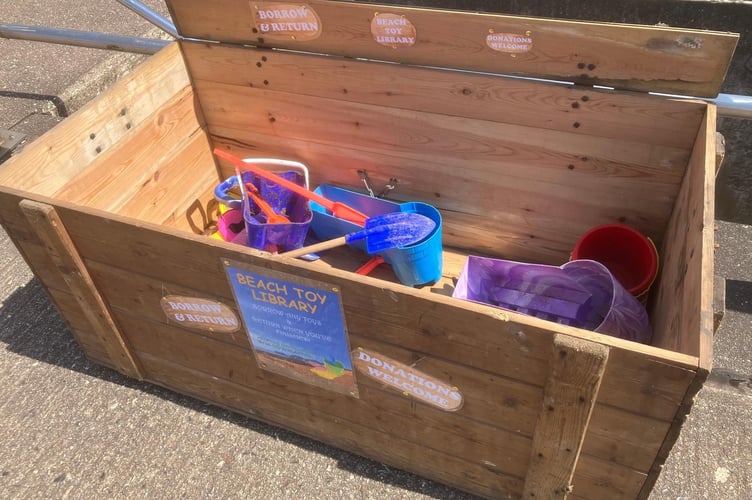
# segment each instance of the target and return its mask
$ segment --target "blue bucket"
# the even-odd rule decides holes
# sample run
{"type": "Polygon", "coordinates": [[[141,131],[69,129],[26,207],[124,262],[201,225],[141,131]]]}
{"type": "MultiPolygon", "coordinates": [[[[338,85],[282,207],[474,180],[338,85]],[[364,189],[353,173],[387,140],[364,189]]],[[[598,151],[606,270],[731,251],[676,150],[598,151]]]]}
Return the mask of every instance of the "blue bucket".
{"type": "Polygon", "coordinates": [[[438,210],[431,205],[419,202],[409,202],[399,205],[401,212],[415,212],[430,218],[435,222],[435,227],[431,233],[417,244],[395,248],[385,251],[382,256],[386,262],[392,265],[394,271],[401,283],[413,286],[432,284],[438,281],[441,277],[443,265],[442,219],[438,210]]]}
{"type": "MultiPolygon", "coordinates": [[[[413,286],[432,284],[441,278],[443,262],[443,253],[441,223],[441,216],[437,209],[430,205],[419,202],[409,202],[401,204],[325,184],[317,187],[314,192],[334,202],[344,203],[370,217],[398,211],[419,213],[432,219],[436,224],[430,235],[417,244],[390,249],[381,254],[385,261],[391,265],[397,277],[402,284],[413,286]]],[[[313,212],[313,219],[311,223],[311,230],[320,240],[328,240],[363,229],[354,223],[335,217],[322,206],[312,201],[310,205],[313,212]]],[[[353,248],[365,251],[365,243],[361,241],[349,245],[353,248]]]]}

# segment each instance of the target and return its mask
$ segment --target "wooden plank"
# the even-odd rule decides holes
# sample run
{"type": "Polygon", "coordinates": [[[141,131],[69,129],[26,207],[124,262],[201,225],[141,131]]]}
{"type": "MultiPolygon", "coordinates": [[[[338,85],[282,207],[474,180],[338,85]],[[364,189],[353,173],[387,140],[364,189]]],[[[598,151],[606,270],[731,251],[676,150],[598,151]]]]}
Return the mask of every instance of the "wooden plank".
{"type": "Polygon", "coordinates": [[[147,221],[179,227],[187,228],[186,214],[190,206],[200,199],[207,190],[206,186],[215,186],[219,180],[208,139],[203,131],[197,131],[178,147],[161,163],[154,167],[149,178],[141,185],[137,192],[118,209],[119,214],[147,221]]]}
{"type": "Polygon", "coordinates": [[[80,346],[87,358],[93,361],[116,369],[100,337],[93,328],[87,317],[76,300],[75,296],[67,291],[52,289],[47,289],[48,294],[51,301],[60,313],[63,320],[75,339],[76,343],[80,346]]]}
{"type": "MultiPolygon", "coordinates": [[[[455,300],[429,290],[418,290],[329,268],[320,271],[314,266],[294,260],[282,259],[243,247],[222,243],[157,226],[60,204],[59,209],[81,255],[88,260],[105,262],[133,273],[145,275],[218,296],[232,297],[219,258],[235,259],[295,274],[301,273],[342,287],[348,327],[381,340],[419,352],[434,353],[443,359],[462,363],[471,358],[475,367],[503,376],[542,386],[546,376],[547,359],[544,354],[550,346],[552,330],[565,332],[614,347],[601,392],[604,403],[665,421],[672,419],[697,366],[696,358],[562,326],[478,304],[455,300]],[[98,238],[96,234],[107,234],[108,238],[98,238]]],[[[7,190],[8,199],[22,200],[22,194],[7,190]]]]}
{"type": "MultiPolygon", "coordinates": [[[[481,426],[476,422],[453,413],[442,412],[420,404],[413,404],[392,392],[379,390],[375,385],[365,380],[360,381],[361,399],[357,400],[341,395],[337,395],[269,373],[258,371],[252,357],[246,354],[236,358],[231,351],[238,349],[227,344],[215,347],[209,345],[215,342],[205,338],[196,346],[184,332],[176,328],[142,321],[134,316],[123,321],[135,321],[139,357],[146,360],[153,359],[172,365],[171,373],[183,370],[196,370],[189,383],[194,384],[201,378],[210,378],[217,383],[235,384],[239,390],[252,391],[254,395],[253,401],[241,407],[243,411],[258,419],[258,405],[268,408],[267,417],[288,417],[284,407],[275,403],[282,394],[287,403],[314,411],[320,420],[337,421],[345,433],[362,425],[382,433],[383,442],[395,441],[395,446],[421,447],[416,456],[445,452],[460,460],[482,465],[486,470],[505,477],[509,471],[519,474],[526,469],[529,446],[512,435],[493,428],[481,426]],[[169,339],[175,334],[189,350],[176,349],[177,341],[169,339]],[[372,421],[375,415],[381,416],[377,421],[372,421]],[[200,355],[209,351],[212,356],[200,355]]],[[[583,492],[594,491],[610,493],[609,498],[630,498],[629,491],[635,492],[634,484],[641,483],[644,474],[588,457],[582,458],[589,466],[578,485],[583,492]]],[[[306,435],[328,443],[330,435],[318,433],[306,435]]],[[[208,392],[197,392],[193,396],[206,400],[208,392]]],[[[401,465],[407,470],[414,470],[415,464],[401,465]]],[[[370,344],[373,349],[381,349],[377,344],[370,344]]],[[[446,484],[447,479],[437,479],[446,484]]],[[[465,465],[464,470],[474,467],[465,465]]],[[[185,388],[176,388],[185,393],[185,388]]],[[[429,366],[428,373],[434,373],[429,366]]]]}
{"type": "Polygon", "coordinates": [[[599,403],[594,408],[580,457],[588,456],[629,468],[642,473],[647,473],[651,468],[658,450],[669,430],[670,423],[641,415],[622,409],[599,403]]]}
{"type": "MultiPolygon", "coordinates": [[[[424,359],[420,362],[435,366],[434,373],[452,373],[456,384],[468,389],[463,413],[501,428],[529,436],[533,434],[536,413],[533,413],[541,396],[541,388],[507,379],[499,379],[491,374],[474,375],[479,372],[471,367],[447,362],[434,358],[424,359]],[[503,387],[504,397],[499,394],[499,387],[503,387]],[[488,399],[487,394],[495,394],[494,398],[488,399]]],[[[649,469],[669,427],[668,423],[604,405],[596,405],[582,452],[645,472],[649,469]]],[[[166,294],[202,297],[232,305],[231,298],[207,296],[205,291],[186,288],[160,280],[141,275],[136,280],[132,273],[90,261],[86,263],[94,281],[113,309],[156,322],[164,322],[164,314],[159,304],[161,297],[166,294]]],[[[193,334],[232,344],[247,350],[251,348],[244,332],[226,333],[194,331],[193,334]]],[[[394,359],[411,359],[405,351],[395,346],[381,343],[373,347],[374,340],[362,338],[362,342],[372,342],[366,345],[394,359]]],[[[176,345],[184,345],[186,340],[175,340],[176,345]]]]}
{"type": "MultiPolygon", "coordinates": [[[[530,438],[495,426],[483,420],[501,421],[492,413],[503,406],[501,400],[491,405],[481,400],[489,395],[467,383],[471,380],[481,378],[481,374],[471,375],[469,370],[458,372],[450,369],[449,374],[459,373],[457,383],[473,405],[484,407],[484,411],[463,408],[455,413],[442,411],[426,405],[418,404],[397,392],[386,390],[379,384],[364,377],[358,377],[359,399],[338,394],[259,369],[252,353],[226,343],[220,343],[210,338],[190,334],[174,326],[145,320],[118,309],[115,313],[120,323],[125,324],[136,350],[207,374],[257,391],[259,398],[277,397],[281,396],[296,404],[305,405],[345,424],[356,423],[377,429],[396,438],[401,438],[436,450],[454,454],[458,458],[473,463],[486,461],[495,464],[495,470],[500,473],[519,477],[523,477],[530,450],[530,438]]],[[[428,357],[418,364],[424,373],[447,376],[441,366],[428,357]]],[[[494,393],[501,397],[514,397],[505,390],[504,381],[493,383],[494,393]]],[[[383,345],[353,336],[352,341],[381,351],[383,345]]],[[[412,353],[396,350],[401,359],[410,359],[412,353]]]]}
{"type": "MultiPolygon", "coordinates": [[[[496,377],[490,374],[477,375],[478,371],[467,366],[444,362],[436,358],[423,359],[421,363],[436,367],[433,373],[453,373],[453,380],[465,389],[466,401],[463,407],[463,414],[499,427],[532,437],[536,413],[532,413],[540,399],[541,389],[530,385],[496,377]],[[487,394],[498,394],[495,398],[488,400],[487,394]],[[499,396],[501,387],[505,396],[499,396]]],[[[627,412],[605,405],[596,405],[590,423],[589,432],[583,447],[583,452],[646,472],[650,467],[661,443],[669,427],[668,423],[627,412]]],[[[89,261],[87,266],[95,282],[111,307],[156,322],[164,322],[164,313],[159,305],[161,297],[167,293],[194,297],[201,297],[229,304],[227,297],[207,296],[205,291],[181,287],[174,284],[140,275],[135,280],[131,273],[95,262],[89,261]]],[[[251,349],[246,334],[239,332],[230,334],[217,332],[194,331],[193,334],[236,345],[244,349],[251,349]]],[[[394,359],[411,359],[407,352],[395,346],[380,343],[374,349],[394,359]]],[[[185,344],[186,340],[175,340],[178,345],[185,344]]]]}
{"type": "Polygon", "coordinates": [[[591,135],[690,150],[704,113],[705,103],[628,93],[591,89],[494,76],[320,56],[214,44],[184,42],[181,46],[191,75],[197,81],[206,81],[380,106],[451,115],[553,130],[567,131],[579,135],[591,135]]]}
{"type": "MultiPolygon", "coordinates": [[[[532,435],[535,415],[535,406],[542,396],[542,388],[483,372],[464,364],[460,365],[427,355],[418,355],[397,346],[359,335],[357,331],[349,331],[351,344],[375,351],[397,360],[412,364],[418,358],[421,371],[438,376],[445,377],[449,374],[454,385],[461,386],[465,398],[461,414],[477,420],[528,437],[532,435]],[[495,394],[494,398],[489,399],[487,394],[495,394]]],[[[221,361],[212,372],[217,376],[225,376],[227,366],[238,356],[248,356],[251,347],[245,333],[241,331],[236,334],[236,338],[229,334],[185,331],[179,334],[179,326],[169,333],[159,325],[150,326],[146,321],[165,323],[164,314],[158,304],[163,293],[185,293],[227,303],[226,299],[206,295],[196,290],[177,288],[172,284],[141,278],[134,280],[133,275],[92,261],[90,265],[93,278],[100,286],[103,294],[118,316],[119,323],[125,325],[139,322],[139,328],[135,328],[127,334],[141,337],[142,331],[150,328],[171,336],[171,345],[180,346],[178,352],[196,344],[195,353],[207,350],[218,351],[212,356],[221,361]],[[228,346],[211,344],[193,336],[205,337],[228,346]],[[221,353],[232,348],[238,348],[245,353],[221,353]]],[[[170,358],[174,361],[190,365],[192,357],[186,354],[184,358],[170,358]]],[[[134,344],[138,349],[156,353],[143,345],[145,341],[139,341],[134,344]]],[[[239,382],[237,370],[234,381],[239,382]]]]}
{"type": "Polygon", "coordinates": [[[654,334],[653,345],[700,357],[699,367],[709,371],[712,355],[713,319],[714,196],[715,168],[714,158],[715,134],[715,106],[709,106],[705,122],[699,133],[695,148],[669,223],[660,253],[662,271],[655,291],[651,293],[651,305],[654,334]]]}
{"type": "Polygon", "coordinates": [[[514,378],[525,372],[524,380],[541,386],[545,379],[547,360],[543,354],[550,346],[552,330],[565,331],[619,347],[612,355],[604,385],[610,387],[609,393],[604,390],[604,402],[658,418],[671,419],[694,373],[690,368],[696,359],[605,336],[594,334],[515,314],[509,315],[495,308],[456,300],[426,291],[413,289],[336,270],[319,271],[299,261],[266,256],[253,250],[172,231],[145,224],[126,223],[116,217],[103,217],[60,206],[68,230],[74,235],[79,251],[89,260],[101,260],[138,274],[145,274],[219,296],[231,296],[219,258],[235,259],[294,274],[303,273],[313,278],[335,284],[341,288],[349,327],[418,352],[441,352],[440,358],[459,361],[471,359],[479,368],[514,378]],[[106,228],[110,236],[104,241],[91,235],[106,228]]]}
{"type": "Polygon", "coordinates": [[[645,473],[641,473],[612,463],[604,462],[596,458],[585,455],[581,455],[576,468],[573,482],[574,486],[572,492],[567,498],[576,498],[592,500],[618,499],[631,500],[637,497],[646,479],[645,473]]]}
{"type": "Polygon", "coordinates": [[[33,243],[16,235],[12,227],[4,227],[7,233],[24,259],[26,263],[35,273],[46,292],[48,297],[55,307],[77,343],[88,357],[95,357],[109,363],[109,357],[105,351],[100,338],[93,331],[91,325],[84,315],[79,304],[75,301],[59,270],[54,265],[46,248],[39,243],[33,243]]]}
{"type": "Polygon", "coordinates": [[[20,198],[0,192],[0,222],[28,266],[34,272],[74,338],[87,356],[109,366],[113,365],[100,339],[95,333],[92,326],[78,303],[74,298],[64,276],[52,260],[50,252],[39,239],[36,233],[28,223],[19,205],[20,198]]]}
{"type": "MultiPolygon", "coordinates": [[[[297,158],[314,167],[313,181],[355,186],[360,181],[355,169],[364,168],[376,178],[399,178],[397,196],[429,202],[448,212],[475,216],[465,224],[448,225],[447,236],[452,237],[454,230],[469,231],[477,227],[487,240],[499,232],[486,230],[489,223],[522,239],[544,238],[527,247],[534,250],[557,248],[546,256],[550,262],[568,255],[578,236],[594,225],[617,221],[629,223],[659,241],[679,185],[687,152],[632,157],[636,163],[626,164],[624,151],[647,151],[644,145],[588,140],[586,145],[568,131],[541,135],[539,130],[482,121],[470,123],[466,119],[393,110],[354,103],[334,103],[327,99],[306,98],[212,84],[207,88],[196,82],[215,141],[259,152],[273,151],[278,156],[297,158]],[[246,103],[234,108],[254,111],[239,113],[228,108],[230,102],[246,103]],[[591,194],[581,197],[583,188],[591,194]]],[[[474,241],[461,232],[449,245],[462,246],[474,241]]],[[[506,234],[477,246],[482,251],[500,241],[507,241],[506,234]]]]}
{"type": "MultiPolygon", "coordinates": [[[[716,182],[715,171],[716,150],[715,133],[717,126],[717,107],[711,104],[707,110],[706,120],[699,132],[692,155],[696,162],[701,163],[703,168],[699,168],[702,187],[696,190],[692,196],[691,207],[701,213],[701,245],[700,265],[692,264],[690,255],[690,266],[693,272],[690,283],[697,287],[700,297],[700,304],[699,347],[698,351],[699,367],[698,376],[704,379],[712,368],[714,325],[714,290],[715,222],[715,188],[716,182]]],[[[685,343],[697,342],[696,337],[690,336],[685,343]]],[[[679,352],[689,352],[683,345],[679,352]]]]}
{"type": "Polygon", "coordinates": [[[675,241],[664,245],[663,272],[658,294],[654,299],[657,313],[654,322],[657,328],[666,328],[660,333],[671,333],[674,327],[675,338],[671,339],[669,335],[660,336],[654,341],[666,345],[675,345],[677,349],[694,350],[698,357],[698,369],[696,375],[689,386],[641,492],[639,498],[646,498],[656,481],[672,447],[678,438],[682,426],[692,406],[696,395],[704,383],[712,367],[712,346],[714,331],[714,262],[714,212],[716,107],[709,105],[705,125],[700,130],[688,171],[670,224],[667,230],[667,238],[674,237],[675,241]],[[674,310],[666,310],[669,300],[674,306],[674,310]]]}
{"type": "Polygon", "coordinates": [[[25,198],[18,193],[8,194],[0,185],[0,222],[29,267],[47,290],[54,289],[70,293],[70,289],[63,276],[54,263],[47,248],[34,229],[28,222],[19,204],[25,198]]]}
{"type": "Polygon", "coordinates": [[[149,380],[169,388],[247,415],[255,419],[284,427],[302,435],[440,482],[487,497],[500,497],[521,492],[521,479],[490,471],[484,464],[470,464],[451,455],[416,446],[408,441],[393,439],[377,429],[355,424],[343,425],[338,420],[327,418],[311,407],[296,404],[283,397],[260,397],[256,391],[144,354],[143,359],[149,380]]]}
{"type": "Polygon", "coordinates": [[[523,498],[565,498],[572,490],[572,480],[607,363],[609,351],[605,346],[557,334],[554,339],[550,374],[544,389],[543,404],[539,412],[534,434],[530,463],[525,479],[523,498]]]}
{"type": "Polygon", "coordinates": [[[726,280],[721,276],[715,275],[714,279],[713,312],[714,310],[713,319],[713,332],[716,333],[725,315],[726,303],[726,280]]]}
{"type": "Polygon", "coordinates": [[[173,44],[167,47],[149,59],[95,100],[89,103],[65,120],[64,126],[55,127],[26,147],[23,154],[15,156],[5,163],[0,171],[0,185],[51,196],[88,165],[101,153],[106,151],[128,135],[174,95],[189,84],[188,76],[177,46],[173,44]]]}
{"type": "Polygon", "coordinates": [[[725,138],[720,132],[716,132],[715,141],[715,146],[716,150],[715,155],[715,173],[717,177],[722,166],[725,156],[726,151],[725,142],[725,138]]]}
{"type": "Polygon", "coordinates": [[[62,221],[52,206],[30,200],[24,200],[20,202],[21,209],[29,222],[46,246],[55,265],[61,273],[90,322],[94,325],[110,358],[122,373],[135,378],[143,379],[143,375],[134,356],[111,316],[105,303],[93,283],[62,221]]]}
{"type": "MultiPolygon", "coordinates": [[[[505,166],[511,183],[517,184],[521,179],[534,185],[538,183],[555,183],[579,172],[577,166],[586,171],[594,170],[588,162],[598,165],[609,175],[619,177],[621,187],[628,190],[633,182],[648,184],[641,177],[648,177],[656,183],[679,183],[690,149],[653,145],[642,141],[577,134],[569,131],[575,128],[571,125],[561,130],[547,130],[536,127],[443,114],[439,105],[434,111],[416,111],[251,88],[199,80],[195,84],[210,129],[223,127],[257,134],[306,139],[310,142],[335,146],[347,144],[351,149],[384,152],[439,162],[436,169],[443,173],[441,158],[448,155],[452,160],[465,159],[467,175],[477,174],[489,160],[505,166]],[[632,175],[621,171],[626,166],[637,169],[632,175]],[[570,170],[567,165],[573,162],[576,168],[570,170]]],[[[583,177],[584,186],[602,184],[583,177]]],[[[599,200],[607,198],[606,194],[593,193],[599,200]]]]}
{"type": "MultiPolygon", "coordinates": [[[[167,318],[161,304],[162,298],[172,295],[188,297],[198,297],[221,303],[233,310],[240,317],[239,312],[232,297],[213,295],[209,290],[189,288],[155,277],[144,275],[135,275],[130,271],[114,267],[87,259],[86,264],[94,282],[112,308],[121,310],[133,315],[159,323],[167,322],[167,318]]],[[[194,334],[210,338],[218,342],[228,343],[249,352],[252,348],[245,330],[241,329],[235,332],[196,330],[185,330],[194,334]]],[[[179,329],[178,325],[172,325],[179,329]]]]}
{"type": "MultiPolygon", "coordinates": [[[[632,225],[659,241],[673,201],[671,190],[679,186],[632,186],[641,195],[629,196],[632,191],[618,188],[620,176],[610,176],[592,160],[578,178],[601,177],[604,191],[610,191],[612,195],[607,203],[599,205],[592,199],[577,194],[576,179],[560,179],[559,183],[538,183],[540,191],[534,192],[536,182],[527,183],[521,178],[507,178],[507,170],[491,159],[475,159],[470,166],[463,158],[450,165],[445,157],[400,157],[374,150],[364,151],[333,144],[319,145],[307,141],[269,135],[252,134],[234,129],[210,129],[215,144],[242,156],[259,156],[266,153],[300,161],[312,167],[314,185],[325,183],[353,187],[360,182],[356,169],[366,169],[372,179],[398,178],[400,184],[390,199],[424,201],[440,209],[443,215],[443,239],[446,245],[471,250],[475,254],[488,254],[510,259],[559,265],[566,261],[579,236],[595,225],[620,222],[632,225]],[[648,192],[656,194],[649,200],[643,196],[648,192]]],[[[625,175],[631,175],[627,169],[620,167],[625,175]]],[[[562,165],[562,170],[569,172],[568,167],[562,165]]]]}
{"type": "MultiPolygon", "coordinates": [[[[56,198],[89,207],[117,212],[126,205],[142,201],[151,206],[155,184],[162,195],[184,189],[184,185],[176,185],[170,191],[165,187],[162,175],[168,168],[164,166],[170,159],[180,155],[190,141],[203,135],[197,120],[193,93],[190,87],[185,87],[177,93],[160,108],[154,109],[152,114],[126,138],[113,145],[95,158],[77,175],[55,194],[56,198]]],[[[142,215],[145,220],[162,221],[158,219],[149,219],[147,210],[137,211],[130,209],[137,215],[142,215]]],[[[205,139],[202,145],[205,152],[209,153],[208,143],[205,139]]],[[[213,170],[213,162],[209,159],[208,170],[213,170]]],[[[197,169],[196,176],[202,171],[197,169]]]]}
{"type": "Polygon", "coordinates": [[[522,17],[493,14],[315,0],[305,3],[320,19],[315,25],[321,32],[319,37],[283,37],[263,33],[254,20],[254,5],[279,9],[283,2],[250,4],[240,0],[223,0],[208,6],[199,0],[169,0],[168,5],[180,33],[186,37],[230,42],[404,63],[531,76],[627,89],[713,97],[718,94],[738,39],[734,34],[656,26],[644,26],[522,17]],[[399,50],[376,42],[372,34],[371,25],[375,13],[389,13],[408,20],[416,30],[414,45],[399,50]],[[493,50],[486,42],[489,35],[511,35],[524,41],[518,53],[493,50]]]}

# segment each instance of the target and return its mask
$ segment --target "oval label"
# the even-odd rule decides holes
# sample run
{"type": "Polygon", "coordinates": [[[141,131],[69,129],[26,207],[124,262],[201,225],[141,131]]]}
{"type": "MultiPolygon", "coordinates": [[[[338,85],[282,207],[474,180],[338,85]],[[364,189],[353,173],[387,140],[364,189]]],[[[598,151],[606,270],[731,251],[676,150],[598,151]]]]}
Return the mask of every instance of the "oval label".
{"type": "Polygon", "coordinates": [[[160,302],[162,308],[169,320],[182,326],[205,331],[224,333],[236,332],[241,327],[236,314],[227,305],[214,301],[193,297],[170,295],[162,298],[160,302]]]}
{"type": "Polygon", "coordinates": [[[533,39],[529,32],[523,34],[501,33],[496,33],[490,29],[486,39],[486,45],[490,48],[496,51],[515,54],[527,52],[531,50],[533,46],[533,39]]]}
{"type": "Polygon", "coordinates": [[[463,397],[457,388],[404,364],[383,355],[359,347],[351,353],[354,364],[360,373],[401,392],[404,396],[413,398],[445,411],[457,411],[463,405],[463,397]]]}
{"type": "Polygon", "coordinates": [[[381,45],[393,48],[404,48],[414,46],[416,39],[416,28],[407,18],[402,15],[387,13],[375,13],[371,23],[371,32],[374,40],[381,45]]]}
{"type": "Polygon", "coordinates": [[[271,39],[278,39],[302,41],[311,40],[319,37],[321,33],[321,22],[316,12],[308,5],[280,3],[254,3],[253,8],[255,28],[260,36],[271,39]]]}

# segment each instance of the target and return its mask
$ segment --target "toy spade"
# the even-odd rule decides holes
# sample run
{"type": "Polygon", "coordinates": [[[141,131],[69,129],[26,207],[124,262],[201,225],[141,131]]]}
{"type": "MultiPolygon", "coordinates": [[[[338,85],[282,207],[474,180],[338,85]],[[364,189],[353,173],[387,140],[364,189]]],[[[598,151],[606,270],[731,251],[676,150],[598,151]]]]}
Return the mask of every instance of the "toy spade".
{"type": "Polygon", "coordinates": [[[267,218],[267,223],[274,224],[283,224],[290,223],[290,220],[284,215],[276,213],[273,209],[261,196],[257,188],[251,183],[246,183],[245,186],[247,195],[267,218]]]}
{"type": "Polygon", "coordinates": [[[219,149],[215,148],[213,153],[217,156],[231,162],[238,168],[248,170],[263,178],[287,189],[302,197],[315,202],[332,212],[333,216],[364,226],[368,217],[364,214],[340,202],[334,202],[319,195],[301,186],[263,169],[251,163],[247,163],[235,156],[219,149]]]}
{"type": "Polygon", "coordinates": [[[393,248],[411,245],[419,242],[428,236],[435,227],[435,222],[426,216],[412,212],[391,212],[366,219],[364,229],[336,238],[283,253],[287,256],[296,257],[333,248],[365,239],[366,249],[369,255],[393,248]]]}

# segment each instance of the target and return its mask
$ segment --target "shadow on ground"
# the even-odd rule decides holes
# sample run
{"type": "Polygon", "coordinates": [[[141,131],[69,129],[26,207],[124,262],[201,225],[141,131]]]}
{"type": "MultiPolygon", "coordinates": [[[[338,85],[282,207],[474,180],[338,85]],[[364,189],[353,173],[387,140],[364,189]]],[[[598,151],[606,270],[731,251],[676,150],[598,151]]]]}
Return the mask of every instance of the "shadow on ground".
{"type": "Polygon", "coordinates": [[[101,380],[141,391],[186,408],[283,441],[298,447],[327,456],[337,461],[340,468],[354,474],[403,489],[420,493],[434,498],[471,500],[477,497],[415,475],[346,452],[309,439],[283,429],[254,420],[230,411],[180,394],[153,384],[138,381],[128,378],[113,370],[89,361],[76,343],[67,327],[38,280],[34,278],[24,286],[17,288],[0,307],[0,342],[10,352],[42,362],[76,371],[101,380]]]}
{"type": "Polygon", "coordinates": [[[748,314],[752,314],[752,300],[749,299],[752,297],[752,282],[729,279],[726,282],[726,308],[732,310],[748,314]]]}

